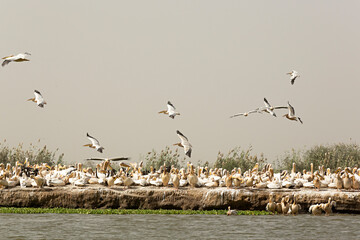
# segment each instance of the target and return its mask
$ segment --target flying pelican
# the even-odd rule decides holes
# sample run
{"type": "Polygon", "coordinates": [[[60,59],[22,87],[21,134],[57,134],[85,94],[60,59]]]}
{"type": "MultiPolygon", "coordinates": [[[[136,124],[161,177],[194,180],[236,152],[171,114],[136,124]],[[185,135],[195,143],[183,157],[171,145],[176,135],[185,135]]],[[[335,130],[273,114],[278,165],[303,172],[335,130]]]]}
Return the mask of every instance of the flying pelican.
{"type": "Polygon", "coordinates": [[[250,114],[252,113],[259,112],[259,110],[257,109],[249,111],[248,112],[240,113],[230,116],[230,118],[237,117],[238,116],[242,116],[246,117],[250,114]]]}
{"type": "Polygon", "coordinates": [[[170,118],[174,119],[176,115],[180,115],[180,113],[176,112],[175,109],[176,109],[173,104],[169,101],[168,100],[167,107],[169,109],[162,111],[158,112],[161,113],[168,114],[170,118]]]}
{"type": "Polygon", "coordinates": [[[34,90],[35,98],[31,98],[26,101],[31,101],[36,102],[36,103],[39,107],[43,108],[45,104],[47,104],[44,100],[40,92],[36,90],[34,90]]]}
{"type": "Polygon", "coordinates": [[[286,74],[290,75],[291,84],[293,85],[295,81],[295,80],[297,77],[301,77],[300,76],[297,71],[293,70],[289,73],[286,74]]]}
{"type": "Polygon", "coordinates": [[[176,145],[180,147],[183,147],[184,149],[185,154],[186,154],[190,159],[192,150],[192,146],[189,142],[187,138],[187,137],[184,136],[181,132],[177,130],[177,134],[181,140],[181,143],[177,143],[172,145],[176,145]]]}
{"type": "Polygon", "coordinates": [[[91,142],[91,144],[87,144],[83,146],[89,146],[90,148],[94,148],[101,153],[103,152],[104,148],[101,146],[100,145],[99,141],[93,137],[91,136],[87,133],[87,137],[91,142]]]}
{"type": "Polygon", "coordinates": [[[273,110],[277,109],[281,109],[281,108],[285,109],[289,107],[279,106],[274,106],[270,105],[266,98],[264,98],[264,101],[265,107],[257,109],[259,110],[257,111],[263,111],[268,113],[275,117],[277,117],[274,111],[273,110]]]}
{"type": "Polygon", "coordinates": [[[298,121],[302,124],[303,124],[302,120],[298,117],[295,116],[295,111],[293,107],[291,106],[289,102],[288,101],[288,105],[289,113],[282,116],[288,118],[289,120],[298,121]]]}
{"type": "Polygon", "coordinates": [[[25,52],[26,53],[21,53],[16,55],[12,55],[5,57],[1,58],[5,60],[4,61],[2,64],[2,68],[3,67],[13,61],[18,62],[29,61],[31,61],[26,58],[27,57],[32,54],[25,52]]]}

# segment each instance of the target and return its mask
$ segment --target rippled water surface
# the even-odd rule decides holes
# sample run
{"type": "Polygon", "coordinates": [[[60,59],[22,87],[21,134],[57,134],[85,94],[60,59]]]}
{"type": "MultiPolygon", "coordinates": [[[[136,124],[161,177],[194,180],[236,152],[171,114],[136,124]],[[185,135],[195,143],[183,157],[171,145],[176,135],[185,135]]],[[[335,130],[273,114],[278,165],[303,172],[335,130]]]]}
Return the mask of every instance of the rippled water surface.
{"type": "Polygon", "coordinates": [[[1,239],[170,239],[243,239],[299,239],[303,240],[312,239],[360,239],[360,215],[311,216],[306,214],[295,216],[246,216],[192,215],[93,215],[71,214],[0,214],[0,233],[1,239]]]}

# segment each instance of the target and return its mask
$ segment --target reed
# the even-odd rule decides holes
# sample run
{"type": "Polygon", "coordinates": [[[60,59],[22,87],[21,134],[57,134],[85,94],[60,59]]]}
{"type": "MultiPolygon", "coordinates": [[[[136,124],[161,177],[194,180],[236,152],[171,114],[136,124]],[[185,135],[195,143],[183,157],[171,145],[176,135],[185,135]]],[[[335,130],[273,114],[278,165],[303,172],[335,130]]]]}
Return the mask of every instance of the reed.
{"type": "MultiPolygon", "coordinates": [[[[121,215],[126,214],[163,214],[190,215],[194,215],[198,214],[205,215],[226,215],[227,210],[178,210],[160,209],[156,210],[140,209],[80,209],[58,208],[26,208],[4,207],[0,207],[0,213],[28,214],[43,214],[47,213],[64,214],[117,214],[121,215]]],[[[247,211],[249,210],[242,211],[237,211],[238,215],[268,215],[271,213],[264,211],[247,211]]]]}

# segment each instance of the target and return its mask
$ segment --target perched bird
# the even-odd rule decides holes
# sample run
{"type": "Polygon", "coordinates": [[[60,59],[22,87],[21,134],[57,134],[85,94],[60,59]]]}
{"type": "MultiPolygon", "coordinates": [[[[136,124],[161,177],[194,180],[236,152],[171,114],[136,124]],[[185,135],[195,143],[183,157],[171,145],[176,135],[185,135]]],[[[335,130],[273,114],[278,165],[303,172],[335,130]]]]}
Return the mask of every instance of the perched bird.
{"type": "Polygon", "coordinates": [[[35,97],[33,98],[28,99],[27,101],[31,101],[36,102],[36,103],[39,107],[43,108],[45,104],[47,104],[44,100],[44,99],[41,94],[38,90],[34,90],[34,93],[35,97]]]}
{"type": "Polygon", "coordinates": [[[101,146],[100,145],[99,141],[93,137],[91,136],[87,133],[87,137],[91,142],[91,144],[87,144],[82,146],[87,146],[91,148],[93,148],[100,152],[101,153],[103,152],[104,148],[101,146]]]}
{"type": "Polygon", "coordinates": [[[266,206],[266,210],[274,214],[276,210],[276,204],[273,200],[273,196],[271,193],[269,196],[269,201],[266,206]]]}
{"type": "Polygon", "coordinates": [[[297,71],[293,70],[289,73],[286,74],[290,75],[291,84],[293,85],[295,81],[295,80],[297,77],[301,77],[300,76],[297,71]]]}
{"type": "Polygon", "coordinates": [[[175,111],[176,108],[174,106],[170,101],[168,101],[167,106],[168,109],[163,111],[158,112],[161,113],[168,114],[170,118],[174,119],[176,115],[180,115],[180,113],[175,111]]]}
{"type": "Polygon", "coordinates": [[[309,209],[309,212],[313,214],[314,215],[321,215],[322,213],[322,209],[320,204],[315,204],[317,205],[311,205],[309,209]]]}
{"type": "Polygon", "coordinates": [[[181,143],[176,143],[172,145],[176,145],[180,147],[183,147],[184,149],[185,154],[186,154],[190,159],[192,150],[192,146],[189,142],[187,138],[187,137],[184,136],[181,132],[177,130],[177,134],[181,140],[181,143]]]}
{"type": "Polygon", "coordinates": [[[25,52],[26,53],[21,53],[16,55],[12,55],[5,57],[1,58],[5,60],[4,61],[2,64],[2,68],[3,67],[13,61],[17,62],[30,61],[30,60],[26,58],[30,55],[32,54],[25,52]]]}
{"type": "Polygon", "coordinates": [[[288,103],[288,107],[289,113],[282,116],[285,117],[290,120],[297,121],[298,121],[302,124],[303,124],[302,120],[299,117],[295,116],[295,111],[293,107],[291,106],[289,102],[288,103]]]}

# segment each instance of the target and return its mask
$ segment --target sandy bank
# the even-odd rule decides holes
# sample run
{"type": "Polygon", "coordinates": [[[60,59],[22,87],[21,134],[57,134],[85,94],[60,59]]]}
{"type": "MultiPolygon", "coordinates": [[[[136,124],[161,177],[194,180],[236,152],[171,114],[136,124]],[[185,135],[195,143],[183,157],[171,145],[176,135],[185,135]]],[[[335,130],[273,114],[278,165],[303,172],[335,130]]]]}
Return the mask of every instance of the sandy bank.
{"type": "Polygon", "coordinates": [[[51,208],[55,207],[72,208],[110,208],[135,209],[139,208],[144,209],[191,209],[196,210],[225,209],[230,205],[233,209],[248,210],[264,210],[271,192],[274,193],[276,202],[280,202],[281,198],[286,195],[296,195],[298,203],[302,206],[302,211],[307,211],[310,205],[320,203],[325,203],[330,197],[337,202],[336,212],[347,212],[360,213],[360,192],[344,191],[339,191],[331,189],[326,189],[319,191],[307,189],[254,189],[250,188],[234,189],[218,188],[214,189],[200,188],[184,188],[177,190],[173,188],[159,187],[135,187],[128,189],[124,189],[120,187],[109,188],[101,185],[95,185],[82,188],[70,186],[58,187],[45,187],[41,189],[33,188],[22,188],[18,187],[0,190],[0,206],[5,207],[44,207],[51,208]]]}

